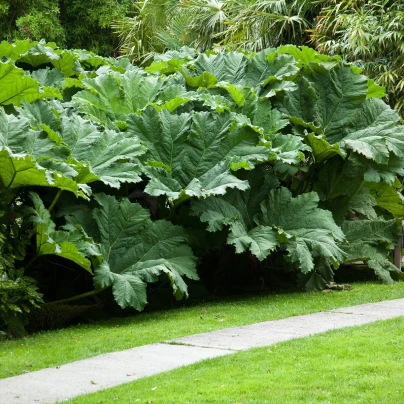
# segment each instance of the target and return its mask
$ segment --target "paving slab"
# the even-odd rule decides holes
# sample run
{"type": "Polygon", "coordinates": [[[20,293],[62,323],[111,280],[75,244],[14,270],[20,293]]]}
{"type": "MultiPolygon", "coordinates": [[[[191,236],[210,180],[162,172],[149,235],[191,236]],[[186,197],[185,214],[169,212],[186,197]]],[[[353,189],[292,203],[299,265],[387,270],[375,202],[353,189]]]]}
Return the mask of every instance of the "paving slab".
{"type": "Polygon", "coordinates": [[[52,403],[72,398],[79,395],[86,394],[156,374],[200,361],[228,354],[235,351],[178,345],[162,344],[153,344],[103,355],[62,365],[56,368],[50,368],[37,371],[18,376],[0,380],[0,403],[9,404],[33,404],[52,403]]]}
{"type": "Polygon", "coordinates": [[[59,366],[0,380],[0,403],[9,404],[44,404],[67,400],[79,395],[86,394],[198,362],[202,360],[232,354],[238,351],[252,348],[272,345],[280,342],[312,335],[334,329],[367,324],[372,322],[404,316],[404,298],[376,303],[348,307],[322,312],[230,328],[176,339],[163,343],[148,345],[107,354],[59,366]]]}
{"type": "MultiPolygon", "coordinates": [[[[242,350],[271,345],[291,339],[304,337],[334,329],[365,324],[371,322],[384,319],[379,316],[372,316],[360,314],[349,314],[333,312],[322,312],[302,316],[298,316],[279,320],[263,322],[251,325],[226,329],[184,337],[172,340],[173,343],[177,343],[212,348],[242,350]]],[[[397,316],[404,315],[404,309],[397,316]]]]}

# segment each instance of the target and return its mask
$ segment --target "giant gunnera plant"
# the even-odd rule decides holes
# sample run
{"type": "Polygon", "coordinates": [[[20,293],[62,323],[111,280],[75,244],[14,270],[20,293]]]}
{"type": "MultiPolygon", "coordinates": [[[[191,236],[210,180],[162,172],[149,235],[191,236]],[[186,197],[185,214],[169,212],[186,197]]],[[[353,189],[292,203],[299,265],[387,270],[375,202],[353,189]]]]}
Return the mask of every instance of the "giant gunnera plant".
{"type": "MultiPolygon", "coordinates": [[[[404,206],[401,194],[404,156],[404,129],[397,114],[382,99],[385,91],[354,67],[335,57],[327,57],[305,47],[284,46],[255,53],[221,51],[199,54],[189,48],[160,55],[146,68],[142,69],[126,61],[100,57],[85,51],[61,50],[50,44],[21,41],[14,44],[0,43],[0,176],[2,251],[16,251],[6,243],[13,243],[17,235],[21,239],[20,250],[7,264],[8,280],[32,276],[42,283],[51,258],[61,274],[69,270],[82,268],[87,280],[81,283],[79,297],[53,294],[43,289],[44,299],[66,301],[90,296],[111,288],[118,305],[142,310],[147,303],[148,284],[166,279],[177,298],[188,295],[187,280],[198,280],[198,269],[210,251],[247,255],[269,272],[272,268],[297,275],[308,290],[320,289],[332,280],[334,272],[343,262],[364,261],[385,283],[402,274],[390,261],[390,248],[397,242],[397,227],[404,215],[404,206]]],[[[27,309],[39,303],[40,297],[30,282],[31,298],[24,300],[27,309]]],[[[4,275],[0,280],[0,293],[6,281],[4,275]]]]}

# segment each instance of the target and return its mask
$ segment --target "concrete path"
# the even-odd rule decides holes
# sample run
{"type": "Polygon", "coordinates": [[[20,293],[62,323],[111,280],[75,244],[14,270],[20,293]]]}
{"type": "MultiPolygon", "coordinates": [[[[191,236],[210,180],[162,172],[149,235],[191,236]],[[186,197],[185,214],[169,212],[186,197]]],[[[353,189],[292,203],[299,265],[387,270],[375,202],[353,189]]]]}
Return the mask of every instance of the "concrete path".
{"type": "Polygon", "coordinates": [[[367,304],[278,320],[258,323],[246,326],[230,328],[176,339],[163,343],[143,346],[119,352],[101,355],[96,357],[22,375],[0,380],[0,402],[6,404],[32,404],[53,403],[132,381],[144,377],[153,375],[206,359],[232,354],[240,350],[271,345],[284,341],[304,337],[334,329],[365,324],[381,320],[404,316],[404,298],[372,304],[367,304]]]}

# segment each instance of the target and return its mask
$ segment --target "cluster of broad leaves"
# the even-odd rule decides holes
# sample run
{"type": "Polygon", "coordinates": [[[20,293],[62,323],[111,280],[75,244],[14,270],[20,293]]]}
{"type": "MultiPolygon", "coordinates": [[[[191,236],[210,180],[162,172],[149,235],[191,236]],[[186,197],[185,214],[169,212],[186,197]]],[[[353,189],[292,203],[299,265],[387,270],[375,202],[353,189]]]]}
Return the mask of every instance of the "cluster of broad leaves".
{"type": "Polygon", "coordinates": [[[300,272],[308,289],[322,288],[333,277],[333,269],[346,262],[365,261],[383,281],[390,282],[397,270],[389,261],[389,250],[397,240],[397,224],[404,217],[404,205],[400,192],[404,153],[404,130],[396,113],[382,101],[384,90],[341,60],[320,55],[311,49],[286,46],[253,54],[240,52],[198,53],[189,48],[163,54],[143,70],[125,61],[102,58],[87,52],[62,50],[51,44],[21,41],[14,44],[0,43],[0,85],[0,192],[10,207],[18,199],[28,206],[28,219],[35,234],[35,254],[31,262],[51,253],[68,259],[93,274],[96,291],[110,287],[119,306],[142,309],[147,302],[146,285],[163,277],[169,279],[176,297],[187,295],[186,278],[198,279],[195,253],[209,247],[209,232],[221,232],[237,253],[253,254],[260,262],[279,255],[286,270],[300,272]],[[47,208],[40,195],[43,188],[52,190],[53,200],[47,208]]]}

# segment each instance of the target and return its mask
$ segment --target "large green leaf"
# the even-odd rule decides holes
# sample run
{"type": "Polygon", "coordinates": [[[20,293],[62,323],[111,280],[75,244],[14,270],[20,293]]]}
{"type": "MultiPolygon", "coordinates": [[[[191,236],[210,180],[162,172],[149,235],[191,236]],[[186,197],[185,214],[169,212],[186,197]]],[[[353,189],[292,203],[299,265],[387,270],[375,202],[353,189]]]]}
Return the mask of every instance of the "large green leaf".
{"type": "Polygon", "coordinates": [[[246,60],[243,54],[239,52],[220,52],[222,53],[209,55],[202,54],[196,58],[196,60],[189,64],[195,69],[194,72],[195,76],[200,76],[206,72],[215,77],[218,82],[222,81],[233,84],[238,84],[243,78],[245,73],[244,70],[246,64],[246,60]]]}
{"type": "Polygon", "coordinates": [[[65,109],[61,106],[62,117],[60,119],[52,106],[41,101],[33,104],[24,104],[24,108],[18,108],[19,116],[9,115],[0,110],[0,146],[7,146],[15,153],[28,153],[34,157],[40,166],[55,171],[72,178],[80,184],[85,184],[99,180],[112,187],[118,188],[121,183],[126,182],[137,183],[140,179],[140,170],[137,157],[147,151],[136,137],[126,138],[124,134],[109,130],[103,130],[76,114],[69,115],[65,109]]]}
{"type": "Polygon", "coordinates": [[[340,241],[344,239],[344,235],[340,228],[335,224],[331,212],[318,208],[319,198],[317,194],[313,192],[299,195],[295,199],[287,188],[281,188],[276,190],[271,191],[268,199],[263,202],[261,206],[262,214],[257,215],[255,219],[258,224],[278,228],[284,243],[288,252],[288,258],[290,261],[298,264],[300,269],[304,273],[308,273],[314,269],[314,261],[313,257],[322,257],[333,263],[341,262],[344,257],[342,250],[336,245],[336,241],[340,241]]]}
{"type": "Polygon", "coordinates": [[[229,170],[243,168],[252,169],[256,162],[265,161],[269,155],[269,149],[263,146],[257,146],[259,142],[259,134],[248,126],[232,129],[236,123],[230,114],[226,113],[219,114],[204,112],[190,114],[172,115],[165,111],[158,112],[153,108],[147,107],[141,115],[130,115],[128,125],[129,132],[139,137],[142,142],[147,146],[148,152],[143,158],[144,163],[150,167],[145,171],[151,180],[146,188],[146,192],[153,196],[166,195],[172,201],[192,197],[204,197],[217,194],[225,194],[227,188],[247,189],[248,184],[234,176],[229,170]]]}
{"type": "Polygon", "coordinates": [[[391,251],[390,246],[396,244],[398,237],[396,224],[396,220],[387,220],[380,219],[376,220],[362,220],[346,221],[342,224],[342,228],[347,240],[339,245],[346,255],[346,262],[362,261],[366,261],[369,267],[373,269],[378,277],[385,283],[393,283],[392,275],[394,276],[398,275],[402,272],[392,264],[388,257],[391,251]]]}
{"type": "Polygon", "coordinates": [[[331,211],[337,223],[341,223],[350,207],[350,201],[361,189],[364,183],[364,173],[365,169],[356,158],[349,158],[343,161],[340,157],[336,156],[327,161],[324,161],[322,165],[318,166],[314,176],[316,180],[313,185],[313,190],[319,194],[322,207],[331,211]]]}
{"type": "Polygon", "coordinates": [[[299,70],[293,57],[289,55],[284,54],[277,56],[273,49],[267,49],[259,53],[252,58],[247,65],[245,75],[242,79],[243,84],[253,87],[262,96],[264,95],[268,97],[273,96],[277,92],[285,89],[289,86],[294,89],[293,83],[289,82],[288,79],[295,75],[299,70]]]}
{"type": "Polygon", "coordinates": [[[341,57],[337,55],[331,57],[327,55],[321,54],[317,52],[312,48],[305,46],[298,47],[293,45],[286,45],[280,46],[277,50],[277,54],[288,54],[293,56],[297,62],[299,66],[312,63],[320,63],[329,68],[330,68],[337,64],[341,57]]]}
{"type": "Polygon", "coordinates": [[[70,156],[78,161],[88,163],[88,167],[84,167],[76,179],[81,183],[87,183],[99,180],[112,187],[119,188],[120,184],[124,182],[128,182],[135,183],[140,181],[140,170],[137,157],[145,153],[146,148],[140,144],[139,140],[135,137],[125,138],[123,134],[110,130],[100,131],[96,126],[77,115],[69,117],[62,117],[61,122],[61,137],[71,152],[70,156]]]}
{"type": "MultiPolygon", "coordinates": [[[[79,184],[68,176],[72,173],[70,169],[65,175],[63,172],[44,168],[39,165],[31,155],[27,154],[15,154],[8,148],[0,148],[0,180],[1,188],[6,189],[13,189],[26,186],[37,186],[54,187],[72,192],[76,195],[87,198],[90,191],[84,184],[79,184]]],[[[58,166],[58,169],[66,168],[63,166],[58,166]]]]}
{"type": "Polygon", "coordinates": [[[35,68],[41,65],[52,63],[52,61],[61,59],[53,49],[55,44],[53,44],[53,48],[49,46],[45,45],[44,41],[39,43],[37,43],[24,53],[19,55],[17,59],[19,63],[22,63],[30,65],[35,68]]]}
{"type": "Polygon", "coordinates": [[[400,219],[404,219],[404,198],[400,192],[393,186],[385,183],[367,183],[366,185],[372,195],[376,201],[377,205],[382,208],[391,213],[395,218],[400,219]]]}
{"type": "Polygon", "coordinates": [[[272,108],[271,104],[268,100],[264,99],[259,101],[257,99],[254,103],[255,105],[255,109],[253,112],[252,123],[257,126],[262,128],[263,134],[268,135],[273,134],[279,131],[288,125],[290,121],[283,119],[281,114],[276,108],[272,108]]]}
{"type": "Polygon", "coordinates": [[[155,102],[166,80],[162,78],[146,75],[140,70],[131,70],[121,74],[114,72],[109,72],[100,75],[95,78],[90,78],[82,80],[87,90],[80,91],[73,97],[74,101],[80,105],[81,110],[97,122],[104,123],[109,119],[113,121],[118,121],[125,120],[126,114],[132,113],[144,107],[149,103],[155,102]]]}
{"type": "Polygon", "coordinates": [[[303,274],[314,270],[314,257],[322,257],[333,263],[341,261],[344,256],[342,251],[337,247],[336,242],[345,239],[342,231],[335,223],[330,212],[318,208],[319,197],[314,193],[304,194],[294,198],[286,188],[274,189],[277,185],[276,177],[255,170],[248,177],[251,189],[245,192],[237,190],[232,190],[222,197],[212,197],[202,201],[194,202],[192,206],[192,214],[200,217],[201,222],[208,222],[208,230],[217,231],[228,225],[230,230],[228,243],[234,245],[239,253],[248,250],[261,260],[265,259],[271,252],[279,246],[284,245],[289,253],[287,258],[292,262],[296,262],[303,274]]]}
{"type": "Polygon", "coordinates": [[[39,112],[47,111],[40,107],[46,104],[39,104],[35,106],[29,105],[30,110],[24,108],[20,109],[24,114],[17,116],[5,114],[4,110],[0,109],[0,157],[1,165],[0,176],[3,187],[11,189],[26,186],[44,186],[55,187],[73,192],[77,195],[85,197],[90,191],[85,184],[77,182],[74,178],[78,175],[75,164],[69,164],[66,160],[69,154],[69,150],[61,144],[61,140],[58,134],[52,130],[49,126],[42,124],[40,119],[45,116],[39,112]],[[40,128],[46,126],[49,132],[31,129],[31,122],[34,127],[40,128]]]}
{"type": "Polygon", "coordinates": [[[319,129],[319,134],[325,135],[328,142],[332,144],[339,141],[348,133],[349,129],[357,119],[358,112],[366,99],[368,88],[368,82],[365,76],[354,74],[349,66],[340,63],[331,69],[327,69],[324,65],[313,63],[302,68],[297,91],[287,92],[278,107],[283,112],[289,116],[298,119],[319,129]]]}
{"type": "Polygon", "coordinates": [[[364,185],[357,193],[350,198],[348,205],[348,209],[351,211],[356,212],[362,215],[368,219],[377,219],[377,214],[374,208],[377,204],[376,200],[370,193],[369,189],[364,185]]]}
{"type": "Polygon", "coordinates": [[[20,55],[25,53],[39,42],[33,42],[28,39],[24,40],[18,40],[12,43],[3,40],[0,44],[0,58],[7,58],[14,61],[18,59],[20,55]]]}
{"type": "Polygon", "coordinates": [[[326,140],[325,136],[321,135],[316,135],[313,133],[309,133],[306,138],[307,142],[311,148],[316,162],[319,163],[325,160],[327,160],[337,155],[341,156],[341,157],[345,158],[346,154],[340,147],[339,143],[335,143],[332,145],[326,140]]]}
{"type": "MultiPolygon", "coordinates": [[[[82,224],[87,233],[100,243],[104,262],[96,268],[94,282],[96,288],[103,288],[112,286],[114,295],[117,302],[121,307],[133,307],[141,311],[147,302],[146,297],[146,289],[147,283],[157,281],[160,275],[164,274],[169,278],[176,298],[187,296],[187,287],[182,277],[198,279],[195,268],[196,260],[187,244],[187,238],[183,229],[163,220],[152,222],[148,211],[143,208],[138,204],[132,204],[126,199],[119,202],[114,197],[99,193],[95,198],[99,205],[92,213],[96,225],[96,229],[87,219],[82,223],[77,223],[80,215],[74,214],[67,219],[73,224],[82,224]]],[[[86,209],[90,216],[91,212],[86,209]]]]}
{"type": "Polygon", "coordinates": [[[380,100],[374,99],[370,99],[365,102],[359,112],[367,118],[364,122],[366,126],[362,128],[357,127],[341,139],[345,147],[352,150],[381,165],[389,165],[390,152],[401,159],[404,157],[404,127],[396,125],[395,117],[395,113],[380,100]]]}
{"type": "Polygon", "coordinates": [[[22,69],[16,67],[12,61],[4,62],[0,61],[0,104],[5,105],[13,104],[18,106],[23,99],[30,102],[43,98],[39,87],[39,83],[26,74],[22,69]]]}
{"type": "MultiPolygon", "coordinates": [[[[24,108],[19,108],[20,115],[16,116],[4,113],[4,109],[0,109],[0,147],[9,147],[14,153],[31,154],[35,159],[40,160],[52,158],[65,159],[69,152],[64,147],[57,147],[61,144],[61,140],[55,132],[53,136],[41,131],[43,127],[42,123],[43,119],[42,113],[46,114],[47,109],[43,108],[47,104],[38,104],[29,104],[24,108]]],[[[51,120],[45,119],[48,123],[51,120]]],[[[51,116],[55,116],[51,111],[51,116]]]]}
{"type": "Polygon", "coordinates": [[[268,139],[267,143],[271,150],[271,154],[270,161],[275,161],[275,170],[281,173],[288,172],[292,175],[296,173],[302,163],[306,161],[305,151],[311,151],[310,147],[306,145],[301,137],[290,134],[285,134],[277,133],[267,138],[268,139]]]}
{"type": "Polygon", "coordinates": [[[355,74],[350,67],[341,63],[330,68],[320,64],[313,63],[308,66],[303,67],[298,82],[298,90],[286,94],[277,106],[280,110],[288,116],[293,124],[307,128],[312,133],[307,136],[308,142],[313,149],[318,162],[325,160],[337,154],[344,157],[346,153],[352,151],[364,157],[363,165],[367,167],[365,178],[368,182],[386,181],[390,183],[394,182],[395,176],[404,174],[401,161],[404,156],[404,130],[402,126],[398,126],[398,116],[391,108],[382,101],[375,98],[368,99],[368,79],[364,76],[355,74]]]}
{"type": "Polygon", "coordinates": [[[85,269],[91,273],[91,262],[87,259],[85,255],[98,257],[100,253],[97,246],[78,228],[69,229],[69,231],[63,230],[56,230],[55,224],[52,220],[49,212],[45,207],[39,196],[35,193],[31,191],[30,196],[34,204],[33,215],[33,222],[35,226],[36,240],[36,258],[47,255],[56,255],[72,261],[85,269]]]}
{"type": "Polygon", "coordinates": [[[192,215],[200,217],[201,222],[208,223],[208,230],[213,232],[220,230],[225,226],[229,226],[230,232],[227,240],[228,244],[234,245],[238,253],[249,250],[261,260],[265,259],[279,244],[277,237],[277,231],[267,226],[256,226],[254,220],[254,216],[261,211],[260,206],[262,202],[267,196],[270,190],[278,186],[278,181],[274,175],[259,169],[257,169],[244,176],[251,187],[244,192],[237,190],[229,190],[224,196],[218,197],[210,197],[204,200],[193,202],[191,211],[192,215]]]}

